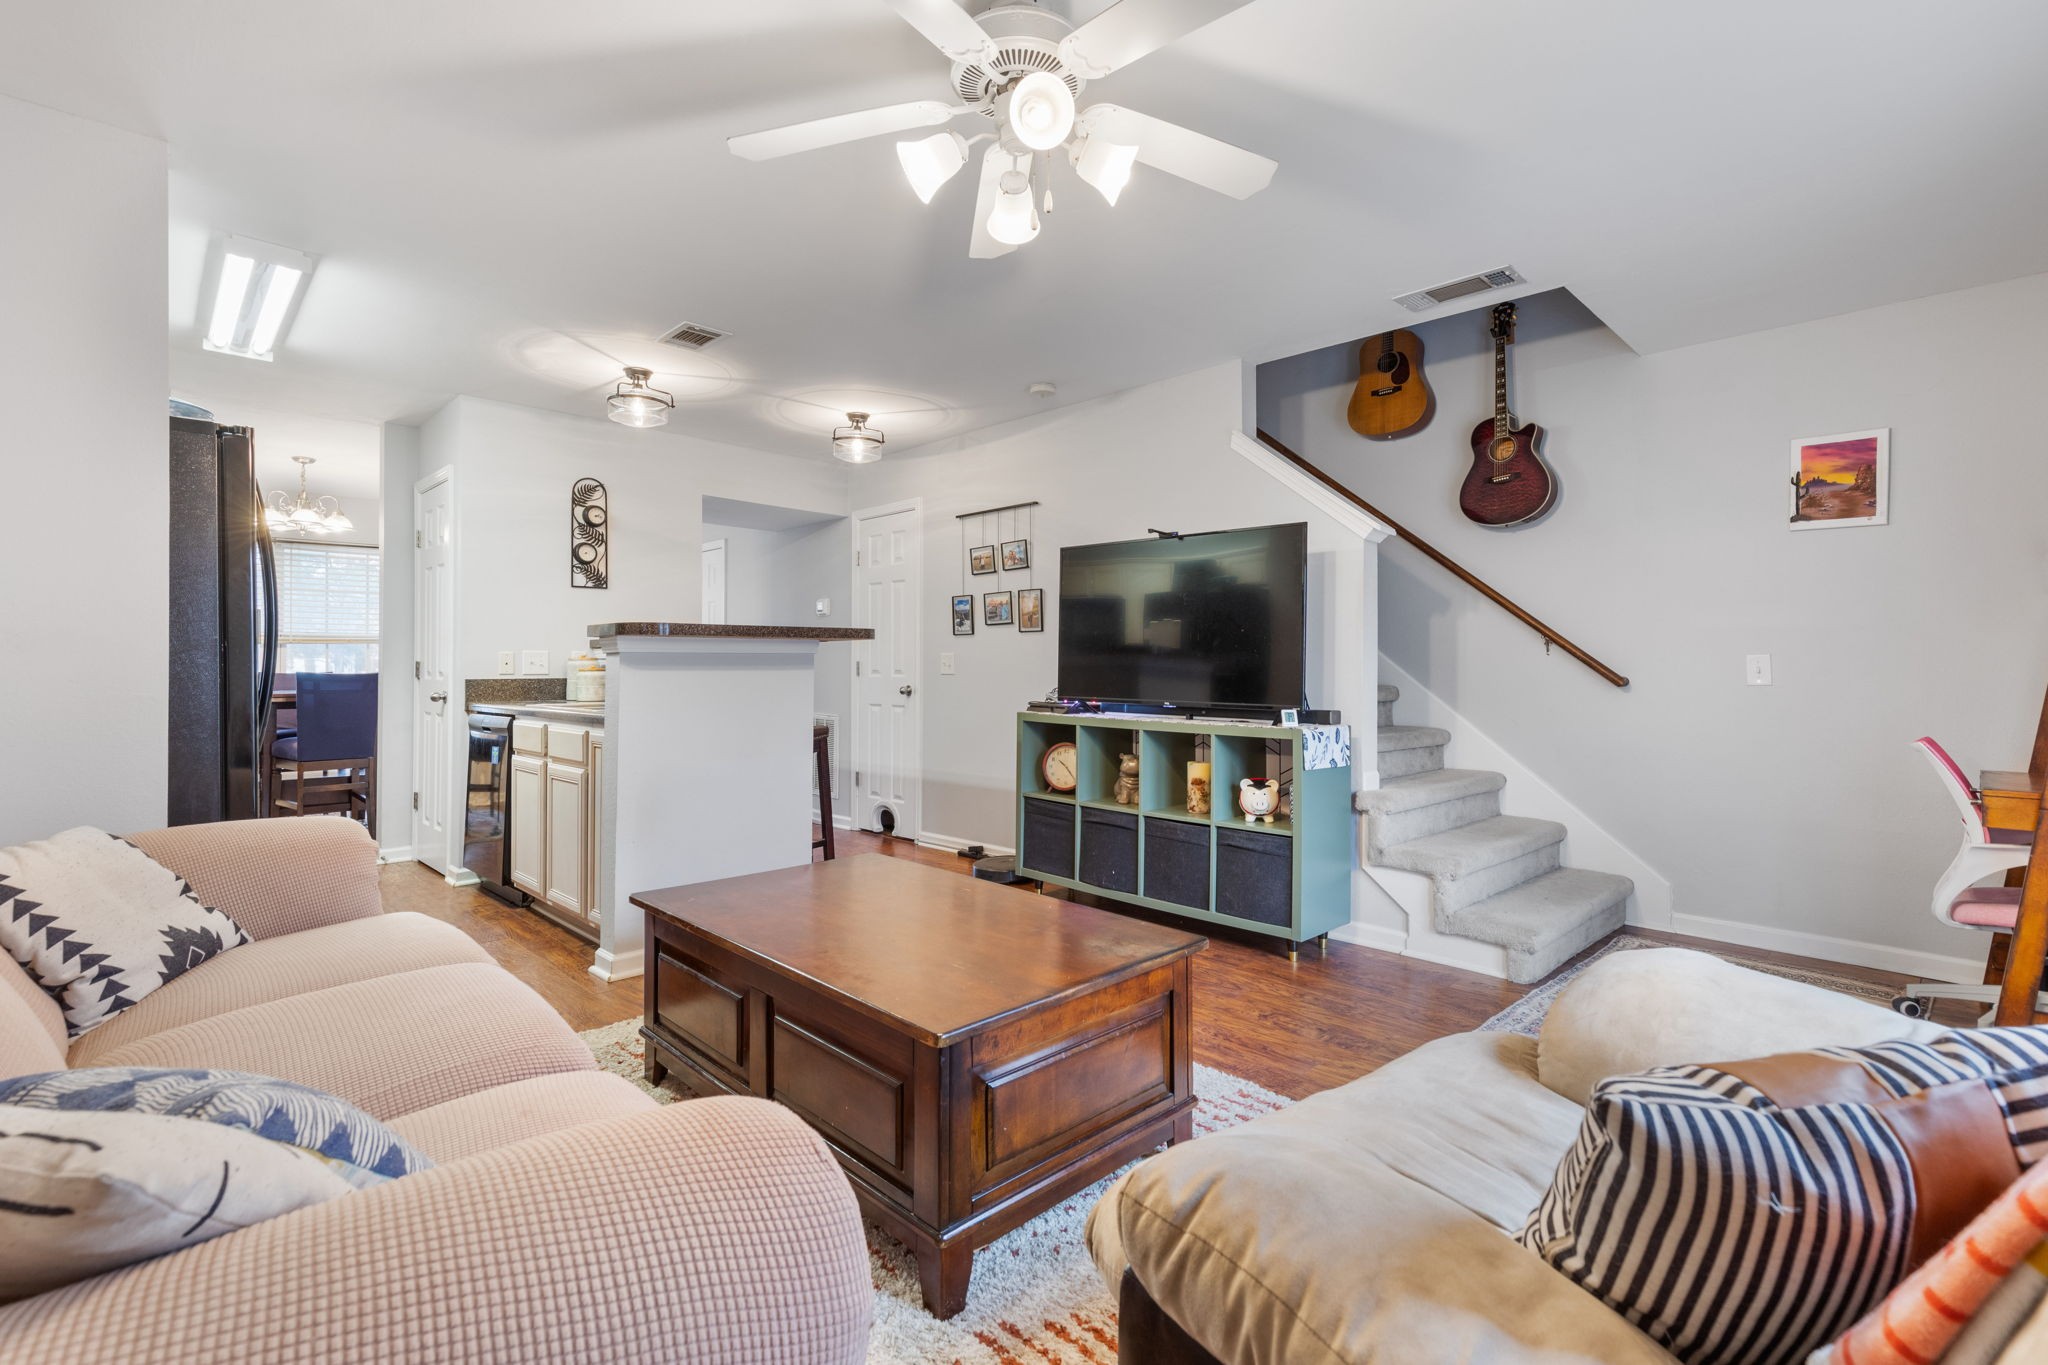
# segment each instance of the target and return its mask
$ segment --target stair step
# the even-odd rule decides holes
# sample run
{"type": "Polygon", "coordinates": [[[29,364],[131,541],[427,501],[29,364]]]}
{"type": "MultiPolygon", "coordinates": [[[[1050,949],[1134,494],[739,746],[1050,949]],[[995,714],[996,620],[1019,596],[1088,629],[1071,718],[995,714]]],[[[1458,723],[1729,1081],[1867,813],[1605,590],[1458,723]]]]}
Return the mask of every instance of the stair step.
{"type": "Polygon", "coordinates": [[[1392,845],[1380,852],[1379,864],[1438,878],[1440,895],[1444,884],[1560,844],[1568,831],[1558,822],[1513,816],[1496,816],[1436,834],[1392,845]]]}
{"type": "Polygon", "coordinates": [[[1480,770],[1442,769],[1435,771],[1386,780],[1378,790],[1356,792],[1353,805],[1359,813],[1391,815],[1422,807],[1501,790],[1507,781],[1502,774],[1480,770]]]}
{"type": "Polygon", "coordinates": [[[1388,726],[1378,729],[1377,751],[1383,754],[1400,750],[1431,747],[1441,747],[1449,743],[1451,737],[1449,732],[1439,728],[1420,726],[1388,726]]]}
{"type": "Polygon", "coordinates": [[[1586,947],[1619,928],[1625,922],[1625,902],[1635,888],[1627,877],[1579,868],[1559,868],[1483,900],[1435,916],[1439,930],[1506,948],[1510,979],[1524,984],[1540,980],[1586,947]]]}

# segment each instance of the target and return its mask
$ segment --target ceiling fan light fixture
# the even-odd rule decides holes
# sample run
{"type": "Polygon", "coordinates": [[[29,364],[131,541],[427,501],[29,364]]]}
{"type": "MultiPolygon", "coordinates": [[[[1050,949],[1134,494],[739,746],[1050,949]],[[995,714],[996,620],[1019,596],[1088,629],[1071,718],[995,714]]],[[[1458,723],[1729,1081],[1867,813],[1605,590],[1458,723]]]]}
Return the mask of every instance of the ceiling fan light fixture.
{"type": "Polygon", "coordinates": [[[1116,205],[1121,192],[1129,182],[1139,148],[1134,145],[1112,142],[1098,135],[1091,135],[1076,143],[1070,152],[1070,159],[1079,177],[1098,191],[1112,207],[1116,205]]]}
{"type": "Polygon", "coordinates": [[[669,411],[675,407],[674,395],[651,387],[652,371],[639,367],[626,367],[624,377],[608,400],[608,418],[612,421],[632,428],[643,429],[657,427],[666,423],[669,411]]]}
{"type": "Polygon", "coordinates": [[[846,414],[849,424],[833,430],[833,453],[836,458],[849,464],[863,464],[878,461],[886,438],[882,431],[866,426],[870,413],[851,411],[846,414]]]}
{"type": "Polygon", "coordinates": [[[1044,70],[1024,75],[1005,96],[1003,115],[1011,135],[1021,144],[1033,151],[1049,151],[1064,143],[1073,130],[1075,115],[1075,97],[1064,79],[1044,70]]]}
{"type": "Polygon", "coordinates": [[[1028,185],[1022,192],[1001,194],[991,212],[987,224],[988,234],[998,242],[1011,246],[1023,245],[1033,240],[1040,230],[1039,216],[1033,204],[1028,185]]]}
{"type": "Polygon", "coordinates": [[[967,140],[957,132],[946,130],[921,139],[896,143],[898,156],[911,187],[922,203],[929,204],[939,189],[961,170],[967,161],[968,147],[967,140]]]}

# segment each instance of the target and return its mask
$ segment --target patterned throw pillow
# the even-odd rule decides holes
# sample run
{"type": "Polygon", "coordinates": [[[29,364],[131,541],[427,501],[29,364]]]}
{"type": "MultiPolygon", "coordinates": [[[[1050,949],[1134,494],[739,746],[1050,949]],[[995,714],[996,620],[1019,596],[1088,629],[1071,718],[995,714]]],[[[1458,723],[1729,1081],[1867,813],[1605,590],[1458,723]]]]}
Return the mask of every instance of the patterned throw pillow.
{"type": "Polygon", "coordinates": [[[31,1110],[75,1112],[129,1112],[175,1117],[246,1130],[260,1138],[298,1148],[323,1162],[348,1184],[360,1188],[430,1167],[433,1163],[380,1122],[342,1099],[297,1083],[233,1071],[194,1069],[83,1068],[0,1080],[0,1104],[31,1110]]]}
{"type": "Polygon", "coordinates": [[[127,842],[98,830],[77,828],[36,843],[0,849],[0,945],[59,1003],[71,1037],[82,1035],[186,971],[249,939],[229,915],[202,905],[186,882],[127,842]]]}
{"type": "Polygon", "coordinates": [[[349,1184],[326,1164],[296,1148],[265,1141],[247,1132],[183,1119],[135,1113],[31,1110],[0,1105],[0,1303],[11,1301],[201,1242],[284,1213],[352,1193],[349,1184]]]}
{"type": "Polygon", "coordinates": [[[1830,1049],[1718,1065],[1670,1067],[1604,1081],[1594,1091],[1579,1137],[1518,1240],[1689,1365],[1757,1365],[1795,1359],[1839,1335],[2048,1151],[2048,1028],[1962,1031],[1927,1043],[1895,1042],[1862,1049],[1830,1049]]]}

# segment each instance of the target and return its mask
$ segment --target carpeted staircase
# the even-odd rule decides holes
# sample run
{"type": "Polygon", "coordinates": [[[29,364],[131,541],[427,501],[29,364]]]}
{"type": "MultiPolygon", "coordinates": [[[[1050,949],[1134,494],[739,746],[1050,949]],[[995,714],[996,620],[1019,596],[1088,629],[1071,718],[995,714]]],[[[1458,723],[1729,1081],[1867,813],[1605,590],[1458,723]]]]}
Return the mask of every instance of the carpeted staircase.
{"type": "Polygon", "coordinates": [[[1428,877],[1430,921],[1437,932],[1494,945],[1505,951],[1508,978],[1521,984],[1540,980],[1583,949],[1623,926],[1633,883],[1626,877],[1560,865],[1566,827],[1558,822],[1500,814],[1501,792],[1507,779],[1495,772],[1444,768],[1442,752],[1452,737],[1446,730],[1393,723],[1397,689],[1383,684],[1378,691],[1378,747],[1381,788],[1355,793],[1355,809],[1363,816],[1362,851],[1367,867],[1398,869],[1428,877]]]}

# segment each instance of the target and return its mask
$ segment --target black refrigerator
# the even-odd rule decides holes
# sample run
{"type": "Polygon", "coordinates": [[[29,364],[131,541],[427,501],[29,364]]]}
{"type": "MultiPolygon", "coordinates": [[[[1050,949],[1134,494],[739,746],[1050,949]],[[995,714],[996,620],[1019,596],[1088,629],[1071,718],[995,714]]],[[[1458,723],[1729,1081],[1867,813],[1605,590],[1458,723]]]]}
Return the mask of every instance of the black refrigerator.
{"type": "Polygon", "coordinates": [[[267,731],[278,649],[276,565],[255,468],[253,431],[204,419],[172,417],[169,423],[170,497],[170,597],[169,824],[178,825],[265,815],[259,758],[267,731]]]}

